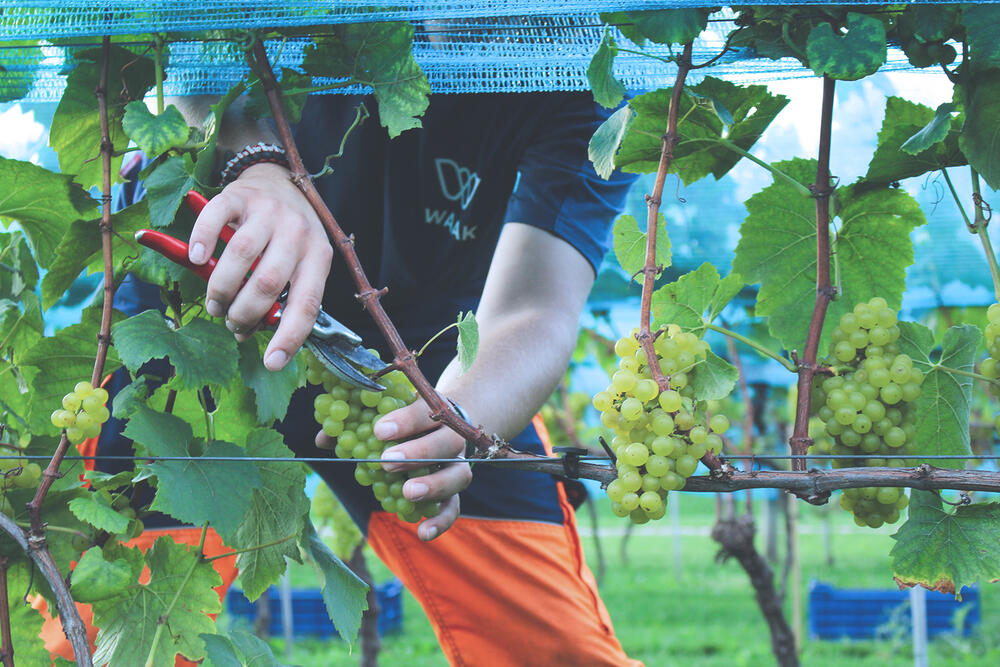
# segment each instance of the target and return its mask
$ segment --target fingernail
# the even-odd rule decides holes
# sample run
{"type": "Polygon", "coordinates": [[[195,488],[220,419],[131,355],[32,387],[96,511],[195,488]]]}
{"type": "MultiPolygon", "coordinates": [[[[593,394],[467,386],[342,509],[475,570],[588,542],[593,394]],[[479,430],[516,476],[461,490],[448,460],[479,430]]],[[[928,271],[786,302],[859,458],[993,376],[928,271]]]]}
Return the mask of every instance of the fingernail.
{"type": "Polygon", "coordinates": [[[422,533],[422,541],[428,541],[432,540],[438,535],[438,531],[437,527],[433,526],[426,528],[426,529],[421,526],[420,532],[422,533]]]}
{"type": "Polygon", "coordinates": [[[391,464],[393,463],[391,462],[402,461],[406,459],[405,455],[397,451],[387,450],[381,454],[381,460],[385,462],[382,467],[385,471],[392,472],[397,470],[399,466],[391,464]]]}
{"type": "Polygon", "coordinates": [[[269,353],[265,358],[264,365],[270,370],[275,371],[279,370],[285,366],[288,360],[288,354],[279,348],[269,353]]]}
{"type": "Polygon", "coordinates": [[[214,317],[222,317],[225,313],[220,303],[212,299],[208,299],[206,302],[206,310],[214,317]]]}
{"type": "Polygon", "coordinates": [[[196,242],[189,247],[189,259],[196,264],[200,264],[205,261],[207,253],[204,245],[200,242],[196,242]]]}
{"type": "Polygon", "coordinates": [[[234,323],[227,317],[225,323],[226,326],[232,333],[237,334],[241,332],[241,327],[234,323]]]}
{"type": "Polygon", "coordinates": [[[398,426],[395,422],[382,420],[376,423],[373,428],[373,433],[377,439],[384,441],[390,440],[398,431],[398,426]]]}
{"type": "Polygon", "coordinates": [[[427,485],[423,483],[414,481],[409,481],[404,487],[404,494],[411,502],[417,502],[423,499],[426,495],[428,491],[427,485]]]}

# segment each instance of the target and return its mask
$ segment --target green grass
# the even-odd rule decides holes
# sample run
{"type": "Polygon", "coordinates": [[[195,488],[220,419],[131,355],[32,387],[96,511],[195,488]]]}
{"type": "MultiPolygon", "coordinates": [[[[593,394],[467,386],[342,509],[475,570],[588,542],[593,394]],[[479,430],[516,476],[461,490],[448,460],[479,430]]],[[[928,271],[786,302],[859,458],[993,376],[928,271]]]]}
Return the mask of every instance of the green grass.
{"type": "MultiPolygon", "coordinates": [[[[717,546],[707,534],[714,521],[715,498],[700,494],[673,494],[681,509],[681,526],[688,534],[681,537],[682,571],[675,577],[673,537],[669,534],[670,518],[637,528],[628,542],[626,564],[620,559],[622,521],[612,516],[606,502],[599,503],[601,540],[608,568],[599,587],[620,639],[628,654],[652,666],[668,665],[736,667],[773,664],[768,631],[746,575],[735,561],[716,563],[717,546]]],[[[855,527],[849,515],[834,507],[831,515],[833,565],[827,566],[820,530],[824,510],[800,504],[800,536],[802,627],[805,632],[809,582],[817,579],[842,587],[893,588],[888,559],[893,529],[863,530],[855,527]]],[[[1000,587],[986,583],[981,587],[982,621],[973,637],[936,639],[930,643],[931,665],[992,666],[1000,664],[1000,587]]],[[[882,641],[837,642],[802,639],[803,665],[888,666],[913,664],[910,637],[901,632],[882,641]]],[[[404,631],[384,637],[380,663],[388,666],[427,667],[446,666],[427,619],[411,595],[404,591],[403,609],[404,631]]],[[[302,667],[356,665],[360,657],[341,642],[297,639],[292,654],[286,658],[281,640],[271,640],[277,657],[302,667]]],[[[293,587],[315,586],[310,569],[296,566],[292,571],[293,587]]],[[[368,560],[377,582],[389,579],[391,575],[373,556],[368,560]]],[[[763,551],[763,501],[755,502],[758,519],[758,548],[763,551]]],[[[593,537],[583,538],[590,566],[597,570],[593,537]]],[[[578,516],[583,532],[590,528],[586,511],[578,516]]],[[[792,606],[790,593],[785,606],[790,619],[792,606]]]]}

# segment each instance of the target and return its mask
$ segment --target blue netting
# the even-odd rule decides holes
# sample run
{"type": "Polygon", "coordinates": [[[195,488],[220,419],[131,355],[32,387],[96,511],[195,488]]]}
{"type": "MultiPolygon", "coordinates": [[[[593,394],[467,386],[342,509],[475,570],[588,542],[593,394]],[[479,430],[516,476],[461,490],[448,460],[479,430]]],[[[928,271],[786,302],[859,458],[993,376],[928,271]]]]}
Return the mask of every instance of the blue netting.
{"type": "MultiPolygon", "coordinates": [[[[716,6],[713,2],[694,0],[482,0],[397,0],[391,4],[343,0],[103,0],[0,0],[0,39],[39,39],[92,35],[190,31],[213,29],[296,26],[349,22],[521,16],[558,15],[585,12],[613,11],[683,7],[716,6]]],[[[751,0],[739,4],[852,4],[820,1],[764,2],[751,0]]],[[[885,4],[862,1],[853,4],[885,4]]],[[[938,0],[927,0],[928,5],[938,0]]]]}
{"type": "MultiPolygon", "coordinates": [[[[589,90],[586,71],[604,30],[599,14],[592,10],[587,13],[539,16],[494,17],[471,22],[454,19],[422,24],[415,38],[414,55],[429,77],[433,91],[447,93],[478,92],[520,92],[546,90],[589,90]]],[[[240,53],[227,41],[189,41],[171,42],[165,89],[168,95],[221,94],[247,72],[240,53]]],[[[0,96],[19,97],[30,88],[25,98],[32,101],[52,101],[58,99],[64,87],[62,46],[0,48],[0,63],[7,70],[0,75],[0,96]]],[[[697,71],[695,80],[706,73],[743,83],[813,75],[793,59],[774,61],[755,57],[745,49],[729,53],[711,69],[697,71]]],[[[616,75],[630,90],[647,90],[671,84],[675,68],[641,55],[621,52],[615,62],[616,75]]],[[[726,36],[733,27],[731,10],[717,13],[694,48],[695,62],[707,60],[720,52],[726,36]]],[[[301,63],[305,40],[270,43],[269,51],[279,67],[295,67],[301,63]]],[[[901,51],[891,48],[885,71],[910,67],[901,51]]],[[[670,49],[663,45],[647,45],[646,53],[668,57],[670,49]]],[[[616,41],[625,49],[637,48],[619,32],[616,41]]],[[[532,3],[561,6],[578,4],[569,1],[552,3],[532,3]]],[[[73,44],[97,43],[91,38],[82,37],[73,44]]],[[[648,7],[673,3],[637,3],[648,7]]],[[[456,6],[467,6],[473,3],[447,3],[456,6]]],[[[628,2],[618,2],[615,7],[628,6],[628,2]]],[[[357,92],[351,89],[340,89],[334,92],[357,92]]]]}

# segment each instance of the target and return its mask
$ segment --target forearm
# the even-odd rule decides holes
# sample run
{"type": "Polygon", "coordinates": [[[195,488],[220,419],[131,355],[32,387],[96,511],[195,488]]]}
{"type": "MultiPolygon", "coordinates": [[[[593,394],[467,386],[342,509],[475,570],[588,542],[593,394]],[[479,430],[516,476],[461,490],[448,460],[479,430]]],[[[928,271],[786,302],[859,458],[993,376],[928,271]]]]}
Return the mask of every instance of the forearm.
{"type": "MultiPolygon", "coordinates": [[[[241,97],[233,103],[224,115],[216,146],[223,150],[238,150],[244,146],[260,142],[277,143],[277,137],[269,121],[250,118],[244,111],[246,97],[241,97]]],[[[172,99],[168,101],[177,107],[190,125],[201,128],[211,112],[211,106],[220,100],[217,96],[200,95],[172,99]]]]}

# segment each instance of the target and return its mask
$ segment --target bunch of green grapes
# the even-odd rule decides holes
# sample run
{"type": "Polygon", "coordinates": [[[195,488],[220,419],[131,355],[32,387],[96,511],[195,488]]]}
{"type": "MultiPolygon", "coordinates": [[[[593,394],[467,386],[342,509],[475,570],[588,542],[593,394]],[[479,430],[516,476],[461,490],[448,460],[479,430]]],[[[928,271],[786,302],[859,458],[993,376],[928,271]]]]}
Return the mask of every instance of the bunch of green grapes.
{"type": "MultiPolygon", "coordinates": [[[[379,459],[388,444],[374,437],[373,425],[381,416],[411,403],[417,398],[413,387],[401,371],[393,371],[379,378],[379,382],[386,387],[385,391],[379,392],[356,388],[339,379],[311,354],[306,352],[307,381],[313,384],[322,384],[327,393],[318,395],[314,402],[314,417],[328,437],[335,438],[334,450],[337,457],[348,459],[379,459]]],[[[418,523],[423,517],[434,517],[440,510],[440,503],[428,501],[414,503],[403,496],[402,487],[406,479],[424,476],[431,472],[427,466],[408,471],[386,472],[378,461],[355,464],[355,478],[360,484],[371,487],[375,497],[385,511],[397,514],[401,520],[418,523]]]]}
{"type": "MultiPolygon", "coordinates": [[[[987,311],[988,323],[984,331],[987,349],[989,356],[982,363],[980,369],[981,374],[993,380],[1000,379],[1000,304],[992,304],[987,311]]],[[[990,382],[988,386],[989,392],[995,396],[1000,396],[1000,387],[990,382]]],[[[995,428],[1000,434],[1000,414],[996,414],[994,424],[995,428]]]]}
{"type": "Polygon", "coordinates": [[[109,395],[103,387],[94,388],[88,381],[81,381],[75,385],[74,390],[62,398],[62,409],[55,410],[51,415],[51,423],[60,429],[64,429],[70,443],[78,444],[86,439],[96,437],[100,434],[102,424],[109,419],[110,413],[106,405],[109,395]]]}
{"type": "MultiPolygon", "coordinates": [[[[838,363],[839,375],[817,380],[813,393],[812,411],[824,424],[824,432],[833,439],[832,453],[840,455],[862,454],[867,455],[890,454],[894,456],[907,453],[915,446],[916,414],[913,407],[921,392],[922,374],[908,355],[900,353],[896,342],[900,335],[896,314],[881,297],[874,297],[869,302],[857,304],[853,310],[843,315],[832,335],[831,353],[838,363]]],[[[846,490],[841,499],[841,506],[852,512],[858,525],[876,527],[897,521],[908,500],[905,494],[894,488],[846,490]]],[[[865,466],[886,466],[886,458],[833,460],[834,467],[865,466]]]]}
{"type": "Polygon", "coordinates": [[[362,534],[343,506],[325,483],[320,483],[316,488],[312,503],[312,514],[321,529],[328,529],[332,532],[333,542],[332,550],[342,560],[348,560],[357,546],[362,540],[362,534]]]}
{"type": "Polygon", "coordinates": [[[635,336],[638,330],[616,342],[615,351],[619,359],[619,369],[613,373],[609,387],[593,396],[593,406],[600,411],[602,424],[614,433],[611,446],[615,454],[618,477],[608,484],[606,491],[616,515],[630,518],[638,524],[664,516],[667,491],[683,489],[687,478],[695,472],[700,458],[710,450],[718,452],[722,449],[721,434],[728,430],[730,421],[723,415],[715,415],[706,423],[704,407],[694,400],[688,374],[706,355],[708,344],[692,333],[682,331],[674,324],[653,343],[660,369],[670,382],[670,388],[661,393],[649,370],[646,357],[635,336]]]}
{"type": "MultiPolygon", "coordinates": [[[[10,489],[16,489],[29,488],[37,485],[42,475],[42,469],[38,463],[30,462],[25,458],[24,457],[0,459],[0,492],[10,489]]],[[[0,512],[5,514],[12,515],[13,509],[4,497],[0,503],[0,512]]],[[[7,455],[17,451],[5,448],[0,448],[0,454],[7,455]]]]}

